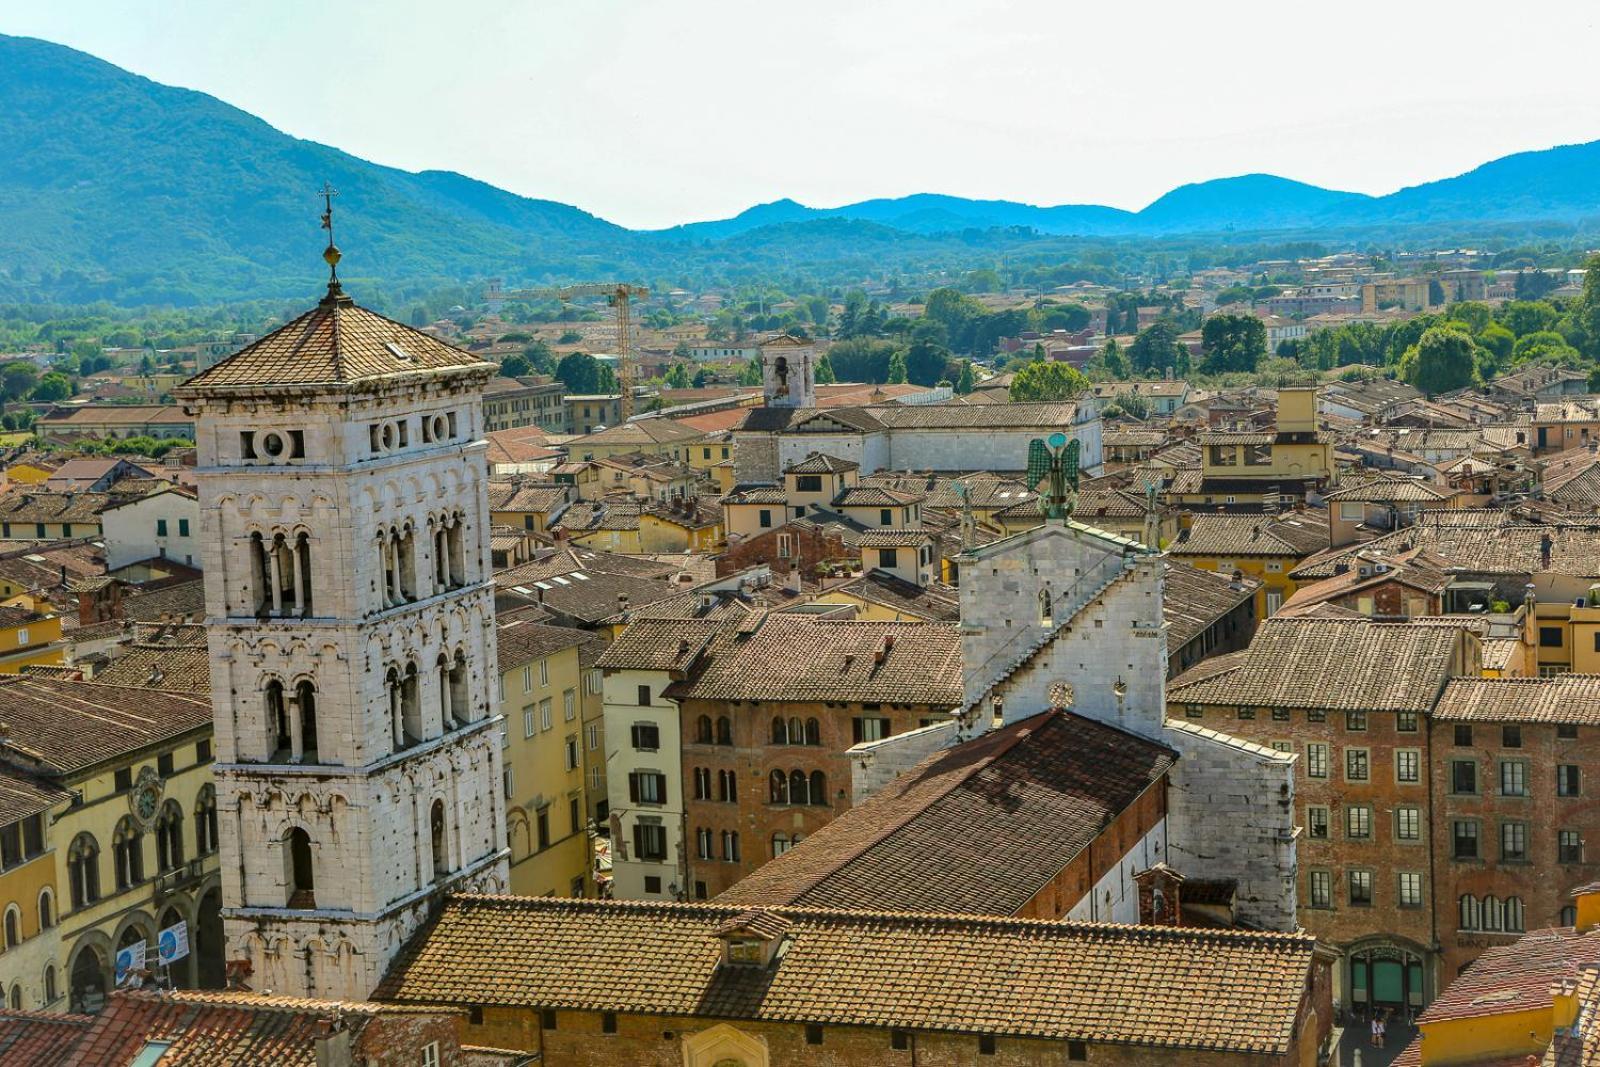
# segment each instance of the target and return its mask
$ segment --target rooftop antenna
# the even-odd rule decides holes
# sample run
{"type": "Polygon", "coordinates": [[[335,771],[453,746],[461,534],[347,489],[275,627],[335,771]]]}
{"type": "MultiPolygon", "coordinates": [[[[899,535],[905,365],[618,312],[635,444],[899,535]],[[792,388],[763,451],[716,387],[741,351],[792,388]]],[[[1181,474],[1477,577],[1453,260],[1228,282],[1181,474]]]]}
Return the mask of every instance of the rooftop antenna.
{"type": "Polygon", "coordinates": [[[328,243],[322,257],[330,269],[327,298],[331,301],[343,295],[337,275],[337,265],[343,256],[334,242],[332,200],[338,193],[326,180],[318,193],[324,200],[324,212],[320,215],[322,229],[328,231],[328,243]]]}

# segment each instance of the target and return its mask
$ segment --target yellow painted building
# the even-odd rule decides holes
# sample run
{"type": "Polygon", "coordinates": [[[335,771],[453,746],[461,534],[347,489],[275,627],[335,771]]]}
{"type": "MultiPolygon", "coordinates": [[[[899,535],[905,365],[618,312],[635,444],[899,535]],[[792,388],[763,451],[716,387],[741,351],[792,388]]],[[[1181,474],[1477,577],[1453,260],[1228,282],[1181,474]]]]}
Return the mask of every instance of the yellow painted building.
{"type": "Polygon", "coordinates": [[[722,543],[724,535],[723,523],[717,508],[700,506],[691,499],[642,509],[639,515],[638,539],[641,551],[648,553],[683,552],[712,552],[722,543]]]}
{"type": "Polygon", "coordinates": [[[1294,511],[1278,516],[1204,513],[1183,517],[1177,539],[1168,547],[1167,554],[1199,569],[1230,575],[1236,571],[1261,583],[1256,594],[1256,619],[1269,618],[1300,587],[1290,574],[1304,559],[1329,547],[1329,527],[1320,513],[1294,511]]]}
{"type": "Polygon", "coordinates": [[[223,950],[217,816],[212,774],[212,715],[208,696],[23,675],[6,681],[8,741],[0,750],[0,759],[77,796],[53,818],[49,829],[58,899],[61,976],[72,1010],[97,1010],[112,985],[116,950],[144,941],[153,963],[157,933],[182,921],[187,925],[192,954],[172,967],[173,982],[180,987],[222,987],[223,950]]]}
{"type": "Polygon", "coordinates": [[[51,820],[71,802],[71,793],[36,776],[0,764],[0,916],[0,1005],[13,1009],[65,1011],[65,978],[59,926],[60,910],[56,879],[57,863],[51,820]]]}
{"type": "Polygon", "coordinates": [[[1275,430],[1201,433],[1197,441],[1201,450],[1201,478],[1195,486],[1177,482],[1165,493],[1167,502],[1178,504],[1261,504],[1266,494],[1292,493],[1297,487],[1312,483],[1325,483],[1333,474],[1331,436],[1318,430],[1315,389],[1287,388],[1279,390],[1275,430]]]}
{"type": "Polygon", "coordinates": [[[579,652],[594,636],[582,630],[512,620],[498,626],[499,707],[506,723],[503,752],[509,845],[511,852],[511,892],[521,895],[594,896],[594,848],[589,823],[595,812],[586,785],[586,764],[604,760],[600,716],[588,713],[585,702],[599,703],[600,695],[588,683],[579,652]]]}
{"type": "Polygon", "coordinates": [[[0,674],[16,674],[26,665],[58,665],[65,662],[66,643],[63,639],[62,620],[58,615],[37,612],[21,606],[0,606],[0,674]]]}
{"type": "Polygon", "coordinates": [[[1417,1063],[1425,1067],[1487,1067],[1508,1064],[1590,1064],[1600,1049],[1600,899],[1600,884],[1589,884],[1574,891],[1574,926],[1530,933],[1517,942],[1492,949],[1480,956],[1418,1020],[1418,1037],[1397,1062],[1417,1063]]]}
{"type": "Polygon", "coordinates": [[[724,430],[711,433],[698,442],[685,448],[684,462],[703,477],[715,479],[718,466],[732,461],[733,445],[731,432],[724,430]]]}

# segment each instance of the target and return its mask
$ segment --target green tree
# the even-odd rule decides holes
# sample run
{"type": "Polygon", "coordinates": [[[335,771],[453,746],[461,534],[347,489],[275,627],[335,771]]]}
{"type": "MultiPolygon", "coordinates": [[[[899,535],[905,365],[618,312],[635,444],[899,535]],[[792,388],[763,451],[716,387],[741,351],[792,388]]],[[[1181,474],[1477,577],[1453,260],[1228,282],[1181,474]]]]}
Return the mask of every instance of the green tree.
{"type": "Polygon", "coordinates": [[[1477,335],[1477,343],[1493,354],[1498,364],[1503,364],[1511,358],[1516,338],[1511,330],[1496,322],[1489,322],[1477,335]]]}
{"type": "Polygon", "coordinates": [[[1062,401],[1072,399],[1089,387],[1089,380],[1069,364],[1063,361],[1030,362],[1015,374],[1009,392],[1010,398],[1015,401],[1062,401]]]}
{"type": "Polygon", "coordinates": [[[1124,413],[1134,418],[1142,420],[1149,417],[1149,404],[1146,398],[1141,394],[1130,390],[1117,393],[1114,402],[1117,407],[1124,413]]]}
{"type": "Polygon", "coordinates": [[[888,384],[904,384],[908,381],[907,361],[905,352],[897,348],[890,357],[887,370],[887,376],[886,380],[888,384]]]}
{"type": "Polygon", "coordinates": [[[64,374],[54,372],[45,375],[30,392],[31,399],[40,402],[56,402],[64,400],[71,396],[73,391],[71,380],[64,374]]]}
{"type": "Polygon", "coordinates": [[[1493,312],[1487,304],[1475,301],[1468,301],[1452,305],[1448,310],[1448,318],[1465,325],[1470,333],[1478,336],[1493,320],[1493,312]]]}
{"type": "Polygon", "coordinates": [[[686,341],[680,339],[674,347],[671,354],[676,358],[681,359],[692,359],[692,352],[690,347],[686,341]]]}
{"type": "Polygon", "coordinates": [[[1576,300],[1571,315],[1577,336],[1568,339],[1589,358],[1600,358],[1600,254],[1589,258],[1584,264],[1586,272],[1580,296],[1576,300]]]}
{"type": "Polygon", "coordinates": [[[669,370],[665,377],[665,383],[669,388],[678,389],[686,389],[690,387],[690,377],[685,363],[675,363],[669,370]]]}
{"type": "Polygon", "coordinates": [[[568,329],[561,334],[557,343],[565,345],[578,343],[582,341],[583,336],[581,332],[574,330],[568,329]]]}
{"type": "Polygon", "coordinates": [[[1254,372],[1259,361],[1266,356],[1266,333],[1264,322],[1252,315],[1218,314],[1206,319],[1202,327],[1202,341],[1204,352],[1202,370],[1209,374],[1233,371],[1254,372]]]}
{"type": "Polygon", "coordinates": [[[536,340],[524,348],[522,355],[533,371],[542,374],[550,374],[555,365],[554,354],[549,345],[543,340],[536,340]]]}
{"type": "Polygon", "coordinates": [[[1516,300],[1508,302],[1502,306],[1498,317],[1500,322],[1519,338],[1531,333],[1553,330],[1560,316],[1556,308],[1543,301],[1516,300]]]}
{"type": "Polygon", "coordinates": [[[1107,374],[1116,379],[1123,380],[1129,377],[1129,365],[1120,345],[1113,339],[1108,339],[1101,354],[1102,362],[1107,374]]]}
{"type": "Polygon", "coordinates": [[[0,394],[7,402],[18,400],[28,395],[37,383],[39,378],[38,370],[34,363],[19,360],[7,363],[0,367],[0,394]]]}
{"type": "Polygon", "coordinates": [[[944,331],[938,324],[930,322],[918,322],[912,331],[910,345],[905,355],[905,364],[908,381],[921,385],[933,385],[940,379],[950,358],[950,352],[943,342],[944,331]]]}
{"type": "Polygon", "coordinates": [[[702,389],[706,387],[709,381],[709,377],[707,371],[703,368],[699,368],[692,379],[692,387],[696,389],[702,389]]]}
{"type": "Polygon", "coordinates": [[[961,372],[954,386],[954,392],[959,395],[967,395],[973,392],[975,388],[975,377],[971,359],[961,360],[961,372]]]}
{"type": "Polygon", "coordinates": [[[884,382],[887,378],[889,361],[898,348],[893,342],[859,337],[837,342],[828,350],[828,358],[832,369],[839,381],[874,383],[884,382]]]}
{"type": "Polygon", "coordinates": [[[1402,377],[1411,384],[1430,396],[1468,386],[1479,380],[1476,347],[1470,335],[1457,325],[1440,325],[1428,329],[1414,346],[1406,351],[1399,364],[1402,377]]]}
{"type": "Polygon", "coordinates": [[[837,380],[829,356],[825,354],[819,358],[815,370],[815,378],[816,384],[834,384],[837,380]]]}
{"type": "Polygon", "coordinates": [[[740,374],[739,383],[745,386],[759,386],[763,384],[763,371],[759,359],[752,358],[745,365],[740,374]]]}
{"type": "Polygon", "coordinates": [[[512,354],[501,361],[498,374],[502,376],[515,378],[526,376],[532,372],[532,368],[528,360],[521,354],[512,354]]]}
{"type": "Polygon", "coordinates": [[[1144,330],[1140,332],[1129,346],[1128,355],[1133,369],[1139,373],[1161,375],[1169,370],[1180,376],[1189,373],[1189,350],[1177,340],[1177,328],[1166,320],[1157,320],[1144,330]]]}
{"type": "Polygon", "coordinates": [[[554,377],[565,385],[568,394],[585,395],[594,395],[601,392],[601,365],[593,356],[580,352],[573,352],[562,358],[554,372],[554,377]]]}
{"type": "Polygon", "coordinates": [[[824,296],[812,296],[803,302],[813,322],[818,328],[827,329],[830,310],[829,302],[824,296]]]}
{"type": "Polygon", "coordinates": [[[1543,330],[1527,334],[1517,339],[1513,349],[1512,359],[1514,363],[1539,363],[1563,365],[1574,365],[1582,360],[1581,354],[1569,344],[1561,333],[1551,330],[1543,330]]]}

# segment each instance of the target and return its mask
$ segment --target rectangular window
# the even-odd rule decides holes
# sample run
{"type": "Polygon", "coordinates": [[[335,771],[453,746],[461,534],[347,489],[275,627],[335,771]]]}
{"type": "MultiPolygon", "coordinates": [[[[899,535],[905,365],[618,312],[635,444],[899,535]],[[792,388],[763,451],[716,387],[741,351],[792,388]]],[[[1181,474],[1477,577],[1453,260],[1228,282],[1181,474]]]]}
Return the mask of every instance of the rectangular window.
{"type": "Polygon", "coordinates": [[[1525,823],[1515,822],[1504,822],[1500,828],[1500,859],[1504,862],[1525,862],[1527,858],[1527,827],[1525,823]]]}
{"type": "MultiPolygon", "coordinates": [[[[634,830],[635,857],[642,861],[663,861],[667,856],[666,831],[664,825],[640,822],[635,825],[634,830]]],[[[646,890],[652,892],[659,892],[659,878],[657,878],[657,888],[652,891],[649,887],[649,879],[646,878],[646,890]]]]}
{"type": "Polygon", "coordinates": [[[1364,870],[1354,870],[1349,872],[1349,903],[1353,906],[1370,906],[1372,902],[1372,872],[1364,870]]]}
{"type": "Polygon", "coordinates": [[[553,703],[551,698],[544,698],[539,702],[540,720],[540,726],[542,730],[548,730],[552,728],[553,703]]]}
{"type": "Polygon", "coordinates": [[[524,727],[525,737],[531,737],[536,733],[535,716],[535,706],[529,705],[523,709],[524,727]]]}
{"type": "Polygon", "coordinates": [[[1351,805],[1346,807],[1346,838],[1356,840],[1371,839],[1371,830],[1372,808],[1366,805],[1351,805]]]}
{"type": "Polygon", "coordinates": [[[1323,779],[1328,778],[1329,746],[1325,743],[1308,743],[1306,771],[1308,777],[1323,779]]]}
{"type": "Polygon", "coordinates": [[[1458,724],[1454,726],[1454,744],[1459,747],[1467,747],[1473,745],[1473,730],[1471,724],[1458,724]]]}
{"type": "Polygon", "coordinates": [[[421,1067],[441,1067],[439,1042],[435,1041],[424,1046],[421,1063],[421,1067]]]}
{"type": "Polygon", "coordinates": [[[658,772],[636,771],[629,774],[630,790],[630,798],[634,803],[666,804],[666,776],[658,772]]]}
{"type": "Polygon", "coordinates": [[[536,813],[537,848],[541,850],[549,848],[551,843],[548,808],[539,808],[536,813]]]}
{"type": "Polygon", "coordinates": [[[1327,713],[1325,709],[1307,709],[1307,723],[1322,723],[1326,721],[1327,713]]]}
{"type": "Polygon", "coordinates": [[[652,701],[651,687],[648,685],[639,685],[637,688],[637,698],[636,702],[638,706],[650,706],[652,701]]]}
{"type": "Polygon", "coordinates": [[[1364,782],[1369,780],[1370,774],[1370,755],[1367,749],[1350,748],[1346,749],[1345,756],[1346,769],[1345,776],[1348,782],[1364,782]]]}
{"type": "Polygon", "coordinates": [[[1242,707],[1237,708],[1237,719],[1247,721],[1256,719],[1256,711],[1254,707],[1242,707]]]}
{"type": "Polygon", "coordinates": [[[1473,820],[1454,820],[1452,824],[1453,858],[1460,860],[1474,860],[1480,858],[1479,841],[1479,824],[1473,820]]]}
{"type": "Polygon", "coordinates": [[[1558,627],[1542,627],[1538,631],[1539,643],[1540,647],[1561,647],[1563,643],[1562,636],[1562,629],[1558,627]]]}
{"type": "Polygon", "coordinates": [[[185,537],[189,536],[190,532],[189,525],[189,520],[185,518],[180,518],[178,523],[180,536],[185,537]]]}
{"type": "Polygon", "coordinates": [[[883,548],[879,550],[879,567],[887,569],[891,569],[898,566],[898,556],[897,549],[891,548],[883,548]]]}
{"type": "Polygon", "coordinates": [[[812,1045],[821,1045],[823,1042],[823,1035],[822,1026],[815,1024],[807,1024],[804,1029],[805,1039],[806,1043],[812,1045]]]}
{"type": "MultiPolygon", "coordinates": [[[[1570,740],[1578,738],[1578,728],[1577,724],[1562,723],[1556,725],[1556,735],[1557,739],[1570,740]]],[[[1600,640],[1600,633],[1596,633],[1597,640],[1600,640]]]]}
{"type": "Polygon", "coordinates": [[[1365,731],[1367,727],[1367,713],[1362,710],[1352,710],[1346,712],[1346,729],[1352,731],[1365,731]]]}
{"type": "Polygon", "coordinates": [[[1416,783],[1420,781],[1420,750],[1414,749],[1396,749],[1395,754],[1395,761],[1396,781],[1400,783],[1416,783]]]}
{"type": "Polygon", "coordinates": [[[1273,721],[1284,722],[1290,721],[1290,711],[1286,708],[1273,708],[1271,711],[1271,717],[1273,721]]]}
{"type": "Polygon", "coordinates": [[[542,688],[549,685],[549,666],[548,659],[541,659],[538,664],[539,672],[539,683],[542,688]]]}
{"type": "Polygon", "coordinates": [[[1558,835],[1558,862],[1565,864],[1574,864],[1583,862],[1583,856],[1582,837],[1579,831],[1571,830],[1559,830],[1558,835]]]}
{"type": "Polygon", "coordinates": [[[172,776],[174,769],[174,753],[165,753],[159,755],[157,759],[157,764],[158,774],[163,778],[172,776]]]}
{"type": "Polygon", "coordinates": [[[1507,724],[1502,726],[1502,746],[1508,748],[1522,748],[1522,739],[1521,728],[1519,724],[1507,724]]]}
{"type": "Polygon", "coordinates": [[[1331,908],[1331,872],[1324,870],[1311,870],[1309,876],[1310,904],[1311,908],[1326,909],[1331,908]]]}
{"type": "Polygon", "coordinates": [[[132,788],[132,772],[131,768],[121,768],[114,771],[114,788],[116,792],[126,792],[132,788]]]}
{"type": "Polygon", "coordinates": [[[591,723],[586,727],[587,739],[587,747],[589,751],[593,751],[598,750],[600,734],[600,728],[599,723],[591,723]]]}
{"type": "Polygon", "coordinates": [[[576,689],[569,688],[565,690],[563,694],[564,708],[564,717],[565,721],[571,721],[575,718],[576,708],[576,689]]]}
{"type": "Polygon", "coordinates": [[[1407,841],[1420,840],[1420,808],[1413,806],[1399,806],[1394,809],[1394,817],[1395,835],[1398,840],[1407,841]]]}
{"type": "Polygon", "coordinates": [[[212,746],[210,740],[202,740],[196,743],[196,762],[202,764],[208,762],[212,759],[212,746]]]}
{"type": "Polygon", "coordinates": [[[764,509],[759,512],[758,519],[758,525],[762,528],[770,528],[772,525],[772,518],[770,510],[764,509]]]}
{"type": "Polygon", "coordinates": [[[1411,711],[1402,711],[1397,713],[1396,720],[1396,731],[1403,733],[1417,733],[1419,728],[1419,717],[1417,712],[1411,711]]]}
{"type": "Polygon", "coordinates": [[[532,666],[525,666],[522,671],[522,684],[524,691],[532,689],[532,666]]]}
{"type": "Polygon", "coordinates": [[[579,765],[579,746],[577,736],[572,734],[565,741],[565,762],[566,770],[571,771],[576,770],[579,765]]]}
{"type": "Polygon", "coordinates": [[[1405,908],[1413,908],[1420,907],[1422,903],[1422,876],[1420,872],[1409,872],[1403,871],[1398,873],[1398,906],[1405,908]]]}
{"type": "Polygon", "coordinates": [[[1474,795],[1478,792],[1476,775],[1477,765],[1475,761],[1467,760],[1451,760],[1451,792],[1460,795],[1474,795]]]}
{"type": "Polygon", "coordinates": [[[168,523],[166,519],[162,518],[157,520],[156,525],[156,530],[157,536],[165,537],[168,533],[168,523]]]}
{"type": "Polygon", "coordinates": [[[880,740],[890,735],[890,719],[878,717],[854,717],[853,722],[853,735],[855,743],[880,740]]]}
{"type": "Polygon", "coordinates": [[[1581,795],[1581,771],[1578,765],[1557,765],[1557,795],[1563,797],[1575,797],[1581,795]]]}
{"type": "Polygon", "coordinates": [[[1519,797],[1527,795],[1527,763],[1520,760],[1502,760],[1499,765],[1500,777],[1500,791],[1502,796],[1519,797]]]}
{"type": "Polygon", "coordinates": [[[1325,839],[1329,837],[1329,809],[1323,806],[1308,806],[1307,811],[1307,829],[1308,837],[1315,839],[1325,839]]]}
{"type": "Polygon", "coordinates": [[[514,777],[513,768],[507,766],[503,772],[503,786],[505,798],[510,801],[514,796],[514,777]]]}
{"type": "Polygon", "coordinates": [[[660,732],[658,724],[648,723],[634,723],[631,729],[633,746],[636,750],[645,751],[655,751],[660,749],[660,732]]]}

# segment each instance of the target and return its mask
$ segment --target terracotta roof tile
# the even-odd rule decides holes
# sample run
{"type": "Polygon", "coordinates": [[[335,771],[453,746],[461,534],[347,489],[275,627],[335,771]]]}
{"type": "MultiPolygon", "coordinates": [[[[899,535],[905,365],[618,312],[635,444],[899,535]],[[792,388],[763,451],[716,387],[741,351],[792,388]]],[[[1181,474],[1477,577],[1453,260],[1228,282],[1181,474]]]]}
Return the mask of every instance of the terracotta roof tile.
{"type": "Polygon", "coordinates": [[[474,371],[487,378],[497,370],[495,365],[440,341],[434,337],[359,306],[347,299],[325,300],[297,318],[185,382],[173,395],[184,398],[203,395],[206,390],[293,386],[330,387],[437,371],[474,371]]]}
{"type": "Polygon", "coordinates": [[[4,743],[9,759],[36,762],[47,772],[69,773],[211,725],[210,699],[171,692],[51,678],[27,674],[0,678],[0,721],[10,729],[4,743]]]}
{"type": "Polygon", "coordinates": [[[768,967],[723,964],[723,947],[712,932],[747,910],[745,906],[462,896],[449,899],[439,915],[412,940],[378,990],[378,999],[415,1003],[474,1004],[914,1029],[1279,1054],[1290,1048],[1316,944],[1310,936],[909,913],[768,908],[790,924],[783,950],[768,967]]]}
{"type": "Polygon", "coordinates": [[[1177,758],[1173,750],[1101,723],[1064,712],[1046,712],[933,755],[721,895],[719,903],[841,908],[870,908],[996,915],[1015,914],[1100,835],[1106,825],[1167,773],[1177,758]]]}

